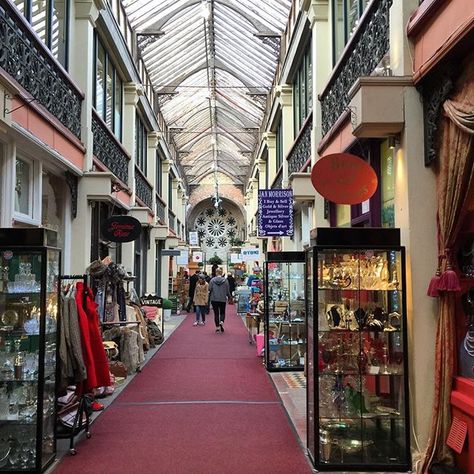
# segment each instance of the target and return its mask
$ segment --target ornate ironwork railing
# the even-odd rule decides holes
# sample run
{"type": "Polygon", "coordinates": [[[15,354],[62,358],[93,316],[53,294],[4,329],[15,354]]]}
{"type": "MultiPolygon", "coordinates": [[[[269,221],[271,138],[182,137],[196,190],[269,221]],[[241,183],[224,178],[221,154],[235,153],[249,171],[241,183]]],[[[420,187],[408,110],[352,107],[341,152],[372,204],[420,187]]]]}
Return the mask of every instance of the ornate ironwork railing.
{"type": "Polygon", "coordinates": [[[166,204],[162,201],[160,196],[156,192],[156,215],[159,221],[163,224],[165,223],[165,216],[166,204]]]}
{"type": "Polygon", "coordinates": [[[93,146],[93,153],[112,173],[124,183],[128,184],[128,173],[129,158],[128,156],[113,134],[98,116],[94,112],[92,118],[93,146]]]}
{"type": "Polygon", "coordinates": [[[322,108],[322,128],[323,136],[330,130],[347,107],[349,102],[348,93],[350,89],[359,77],[369,76],[374,70],[389,50],[389,11],[393,0],[379,0],[371,3],[361,20],[360,24],[350,41],[345,51],[333,72],[328,84],[320,97],[322,108]]]}
{"type": "Polygon", "coordinates": [[[36,38],[26,21],[17,11],[6,2],[2,2],[0,9],[0,66],[28,92],[31,96],[79,139],[81,135],[81,106],[83,98],[82,94],[44,45],[36,38]]]}
{"type": "Polygon", "coordinates": [[[282,187],[283,171],[281,166],[280,168],[277,177],[271,187],[273,189],[281,189],[282,187]]]}
{"type": "Polygon", "coordinates": [[[310,158],[311,158],[311,134],[313,121],[312,112],[306,120],[287,158],[288,164],[288,174],[290,175],[293,173],[301,172],[310,158]]]}
{"type": "Polygon", "coordinates": [[[175,231],[175,217],[174,213],[170,210],[168,210],[168,226],[171,230],[175,231]]]}
{"type": "Polygon", "coordinates": [[[135,165],[135,191],[137,196],[145,205],[151,209],[153,209],[153,192],[151,184],[147,180],[140,169],[135,165]]]}

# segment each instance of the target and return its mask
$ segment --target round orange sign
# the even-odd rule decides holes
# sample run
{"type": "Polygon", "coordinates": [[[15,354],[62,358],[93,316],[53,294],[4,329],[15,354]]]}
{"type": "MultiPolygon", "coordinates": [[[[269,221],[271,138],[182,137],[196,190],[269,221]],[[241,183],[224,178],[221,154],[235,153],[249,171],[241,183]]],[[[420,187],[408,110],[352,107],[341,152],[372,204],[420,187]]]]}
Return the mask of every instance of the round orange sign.
{"type": "Polygon", "coordinates": [[[312,184],[318,193],[328,200],[337,204],[358,204],[367,200],[374,194],[377,188],[378,182],[377,176],[373,168],[364,160],[354,155],[346,153],[337,153],[324,156],[318,160],[312,168],[311,177],[312,184]]]}

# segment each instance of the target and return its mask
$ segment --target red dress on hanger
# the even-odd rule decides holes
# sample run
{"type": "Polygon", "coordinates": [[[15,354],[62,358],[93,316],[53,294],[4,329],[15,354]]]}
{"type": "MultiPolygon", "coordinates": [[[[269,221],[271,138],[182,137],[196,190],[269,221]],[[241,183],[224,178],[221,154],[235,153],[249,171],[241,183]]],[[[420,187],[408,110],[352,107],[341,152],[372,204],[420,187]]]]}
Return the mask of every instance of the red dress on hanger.
{"type": "Polygon", "coordinates": [[[78,282],[76,288],[76,301],[78,312],[80,330],[81,330],[83,354],[87,373],[87,378],[84,383],[84,391],[88,392],[97,387],[107,386],[111,385],[109,365],[99,328],[99,317],[97,311],[97,305],[92,297],[93,291],[82,283],[78,282]]]}

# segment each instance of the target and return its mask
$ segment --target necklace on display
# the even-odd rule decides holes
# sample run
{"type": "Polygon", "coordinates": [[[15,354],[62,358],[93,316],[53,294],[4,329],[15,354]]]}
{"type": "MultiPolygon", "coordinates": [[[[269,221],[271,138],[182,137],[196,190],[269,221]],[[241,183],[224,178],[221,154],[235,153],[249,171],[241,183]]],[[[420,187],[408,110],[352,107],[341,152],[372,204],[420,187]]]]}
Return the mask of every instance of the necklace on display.
{"type": "Polygon", "coordinates": [[[469,330],[464,339],[464,347],[469,356],[474,357],[474,332],[472,336],[469,330]]]}

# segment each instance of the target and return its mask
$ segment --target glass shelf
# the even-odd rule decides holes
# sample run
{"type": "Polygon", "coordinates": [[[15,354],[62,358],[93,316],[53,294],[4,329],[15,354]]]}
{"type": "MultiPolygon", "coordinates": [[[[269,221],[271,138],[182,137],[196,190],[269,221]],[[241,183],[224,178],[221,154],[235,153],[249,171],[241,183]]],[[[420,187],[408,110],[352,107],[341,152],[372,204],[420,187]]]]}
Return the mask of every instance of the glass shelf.
{"type": "Polygon", "coordinates": [[[4,245],[0,246],[0,442],[7,443],[11,452],[0,468],[0,472],[42,472],[53,461],[55,454],[54,430],[55,420],[56,351],[57,339],[58,290],[60,262],[60,251],[46,246],[20,246],[16,245],[4,245]],[[29,447],[28,462],[18,463],[16,459],[21,451],[27,449],[27,443],[29,447]],[[31,291],[11,289],[16,286],[34,285],[35,289],[31,291]]]}
{"type": "Polygon", "coordinates": [[[399,231],[395,229],[381,229],[379,238],[379,229],[330,229],[323,230],[317,245],[307,252],[307,267],[311,269],[306,291],[308,322],[308,354],[309,364],[307,378],[308,422],[308,452],[317,470],[355,470],[381,472],[396,465],[401,470],[409,470],[411,463],[409,444],[409,422],[407,362],[405,284],[405,250],[399,244],[399,231]],[[366,242],[374,242],[373,248],[366,242]]]}
{"type": "Polygon", "coordinates": [[[265,264],[264,292],[265,296],[265,323],[264,327],[265,347],[265,364],[268,371],[288,371],[303,370],[306,350],[306,318],[304,292],[304,271],[305,265],[303,252],[281,252],[275,253],[269,252],[265,264]]]}

